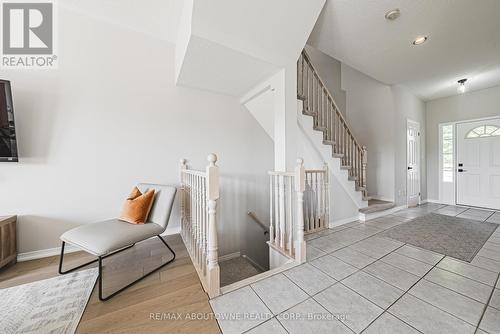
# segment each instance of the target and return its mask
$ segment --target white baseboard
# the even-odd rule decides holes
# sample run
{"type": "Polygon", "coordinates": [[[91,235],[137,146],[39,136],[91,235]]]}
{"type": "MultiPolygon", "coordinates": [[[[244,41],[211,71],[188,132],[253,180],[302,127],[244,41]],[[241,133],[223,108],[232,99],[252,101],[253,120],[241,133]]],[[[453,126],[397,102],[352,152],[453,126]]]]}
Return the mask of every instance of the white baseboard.
{"type": "MultiPolygon", "coordinates": [[[[38,259],[53,256],[60,255],[61,249],[61,247],[54,247],[56,248],[52,248],[34,251],[29,252],[19,253],[17,256],[17,261],[20,262],[38,259]]],[[[65,254],[68,253],[76,252],[82,250],[72,245],[65,245],[65,254]]]]}
{"type": "Polygon", "coordinates": [[[422,204],[427,203],[443,204],[441,203],[442,202],[436,199],[427,199],[421,202],[422,204]]]}
{"type": "Polygon", "coordinates": [[[236,252],[228,254],[218,257],[218,261],[221,262],[229,260],[240,257],[241,255],[239,251],[237,252],[236,252]]]}
{"type": "Polygon", "coordinates": [[[358,216],[354,216],[352,217],[336,220],[329,222],[329,228],[333,228],[336,227],[359,220],[359,218],[358,216]]]}
{"type": "MultiPolygon", "coordinates": [[[[57,247],[21,253],[17,254],[17,261],[20,262],[38,259],[52,256],[56,256],[60,255],[61,247],[57,247]]],[[[180,226],[174,228],[168,229],[160,235],[163,236],[172,235],[180,233],[180,226]]],[[[65,254],[74,252],[82,250],[75,246],[66,243],[65,248],[65,254]]]]}
{"type": "Polygon", "coordinates": [[[372,199],[384,201],[390,202],[394,202],[394,198],[389,198],[381,196],[375,195],[370,195],[368,196],[372,199]]]}
{"type": "Polygon", "coordinates": [[[371,213],[366,214],[362,213],[359,213],[359,220],[364,221],[365,221],[389,215],[403,209],[407,208],[407,205],[404,205],[396,207],[390,209],[371,213]]]}

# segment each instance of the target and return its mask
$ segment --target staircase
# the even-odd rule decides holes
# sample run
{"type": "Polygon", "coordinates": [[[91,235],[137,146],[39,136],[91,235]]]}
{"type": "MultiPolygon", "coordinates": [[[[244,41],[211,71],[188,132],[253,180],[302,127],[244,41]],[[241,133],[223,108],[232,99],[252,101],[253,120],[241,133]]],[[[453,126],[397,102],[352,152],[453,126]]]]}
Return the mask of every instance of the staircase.
{"type": "Polygon", "coordinates": [[[359,207],[364,207],[369,199],[367,191],[367,152],[366,147],[359,144],[347,122],[337,106],[334,99],[316,70],[305,50],[303,50],[297,64],[297,98],[302,101],[302,114],[313,118],[313,129],[322,133],[323,137],[322,144],[331,147],[331,156],[335,159],[340,159],[340,169],[347,171],[347,179],[355,184],[354,190],[362,194],[362,200],[363,204],[359,207]]]}

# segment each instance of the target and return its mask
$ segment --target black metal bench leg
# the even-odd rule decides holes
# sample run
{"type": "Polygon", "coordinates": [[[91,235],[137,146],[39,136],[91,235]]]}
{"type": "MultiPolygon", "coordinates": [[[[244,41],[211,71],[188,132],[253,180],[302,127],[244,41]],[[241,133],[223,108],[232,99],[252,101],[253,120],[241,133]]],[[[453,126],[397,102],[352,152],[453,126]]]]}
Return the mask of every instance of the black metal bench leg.
{"type": "MultiPolygon", "coordinates": [[[[78,266],[70,269],[66,271],[62,271],[63,260],[64,256],[65,243],[63,240],[61,248],[61,252],[59,264],[59,268],[58,270],[59,274],[66,274],[74,271],[98,261],[100,259],[96,259],[78,266]]],[[[131,245],[114,252],[106,256],[110,256],[112,255],[133,247],[135,243],[131,245]]]]}
{"type": "Polygon", "coordinates": [[[103,259],[111,256],[123,250],[120,250],[114,253],[107,255],[99,257],[97,260],[99,264],[99,278],[98,287],[99,299],[102,301],[106,301],[110,299],[114,296],[121,292],[150,275],[169,264],[175,260],[176,256],[175,252],[172,249],[160,235],[157,236],[173,255],[172,259],[163,264],[146,274],[122,288],[105,297],[104,298],[102,290],[103,282],[103,267],[102,265],[103,259]]]}
{"type": "Polygon", "coordinates": [[[61,253],[60,257],[59,266],[58,270],[59,274],[66,274],[74,271],[98,261],[98,259],[91,261],[65,271],[62,270],[64,254],[65,244],[64,240],[62,243],[61,249],[61,253]]]}

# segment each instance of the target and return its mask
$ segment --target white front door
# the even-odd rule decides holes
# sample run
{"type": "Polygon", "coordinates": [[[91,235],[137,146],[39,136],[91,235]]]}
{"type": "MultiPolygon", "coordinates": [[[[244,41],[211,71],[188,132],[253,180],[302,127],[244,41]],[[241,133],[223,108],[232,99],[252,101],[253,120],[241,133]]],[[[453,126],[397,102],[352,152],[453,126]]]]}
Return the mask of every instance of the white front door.
{"type": "Polygon", "coordinates": [[[420,142],[419,123],[411,121],[408,121],[407,126],[407,201],[408,207],[414,207],[418,205],[420,200],[420,142]]]}
{"type": "Polygon", "coordinates": [[[457,204],[496,209],[500,209],[500,119],[491,119],[457,124],[457,204]]]}

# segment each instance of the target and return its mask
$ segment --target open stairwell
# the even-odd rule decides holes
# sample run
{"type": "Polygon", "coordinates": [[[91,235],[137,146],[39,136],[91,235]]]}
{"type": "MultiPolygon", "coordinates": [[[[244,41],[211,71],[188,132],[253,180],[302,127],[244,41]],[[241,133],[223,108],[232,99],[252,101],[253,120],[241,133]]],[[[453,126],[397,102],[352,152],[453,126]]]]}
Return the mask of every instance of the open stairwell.
{"type": "Polygon", "coordinates": [[[347,122],[337,106],[332,95],[329,91],[312,63],[304,49],[297,63],[297,76],[298,120],[300,128],[319,150],[325,160],[328,164],[332,173],[360,210],[368,207],[367,178],[367,152],[366,147],[359,144],[347,122]]]}

